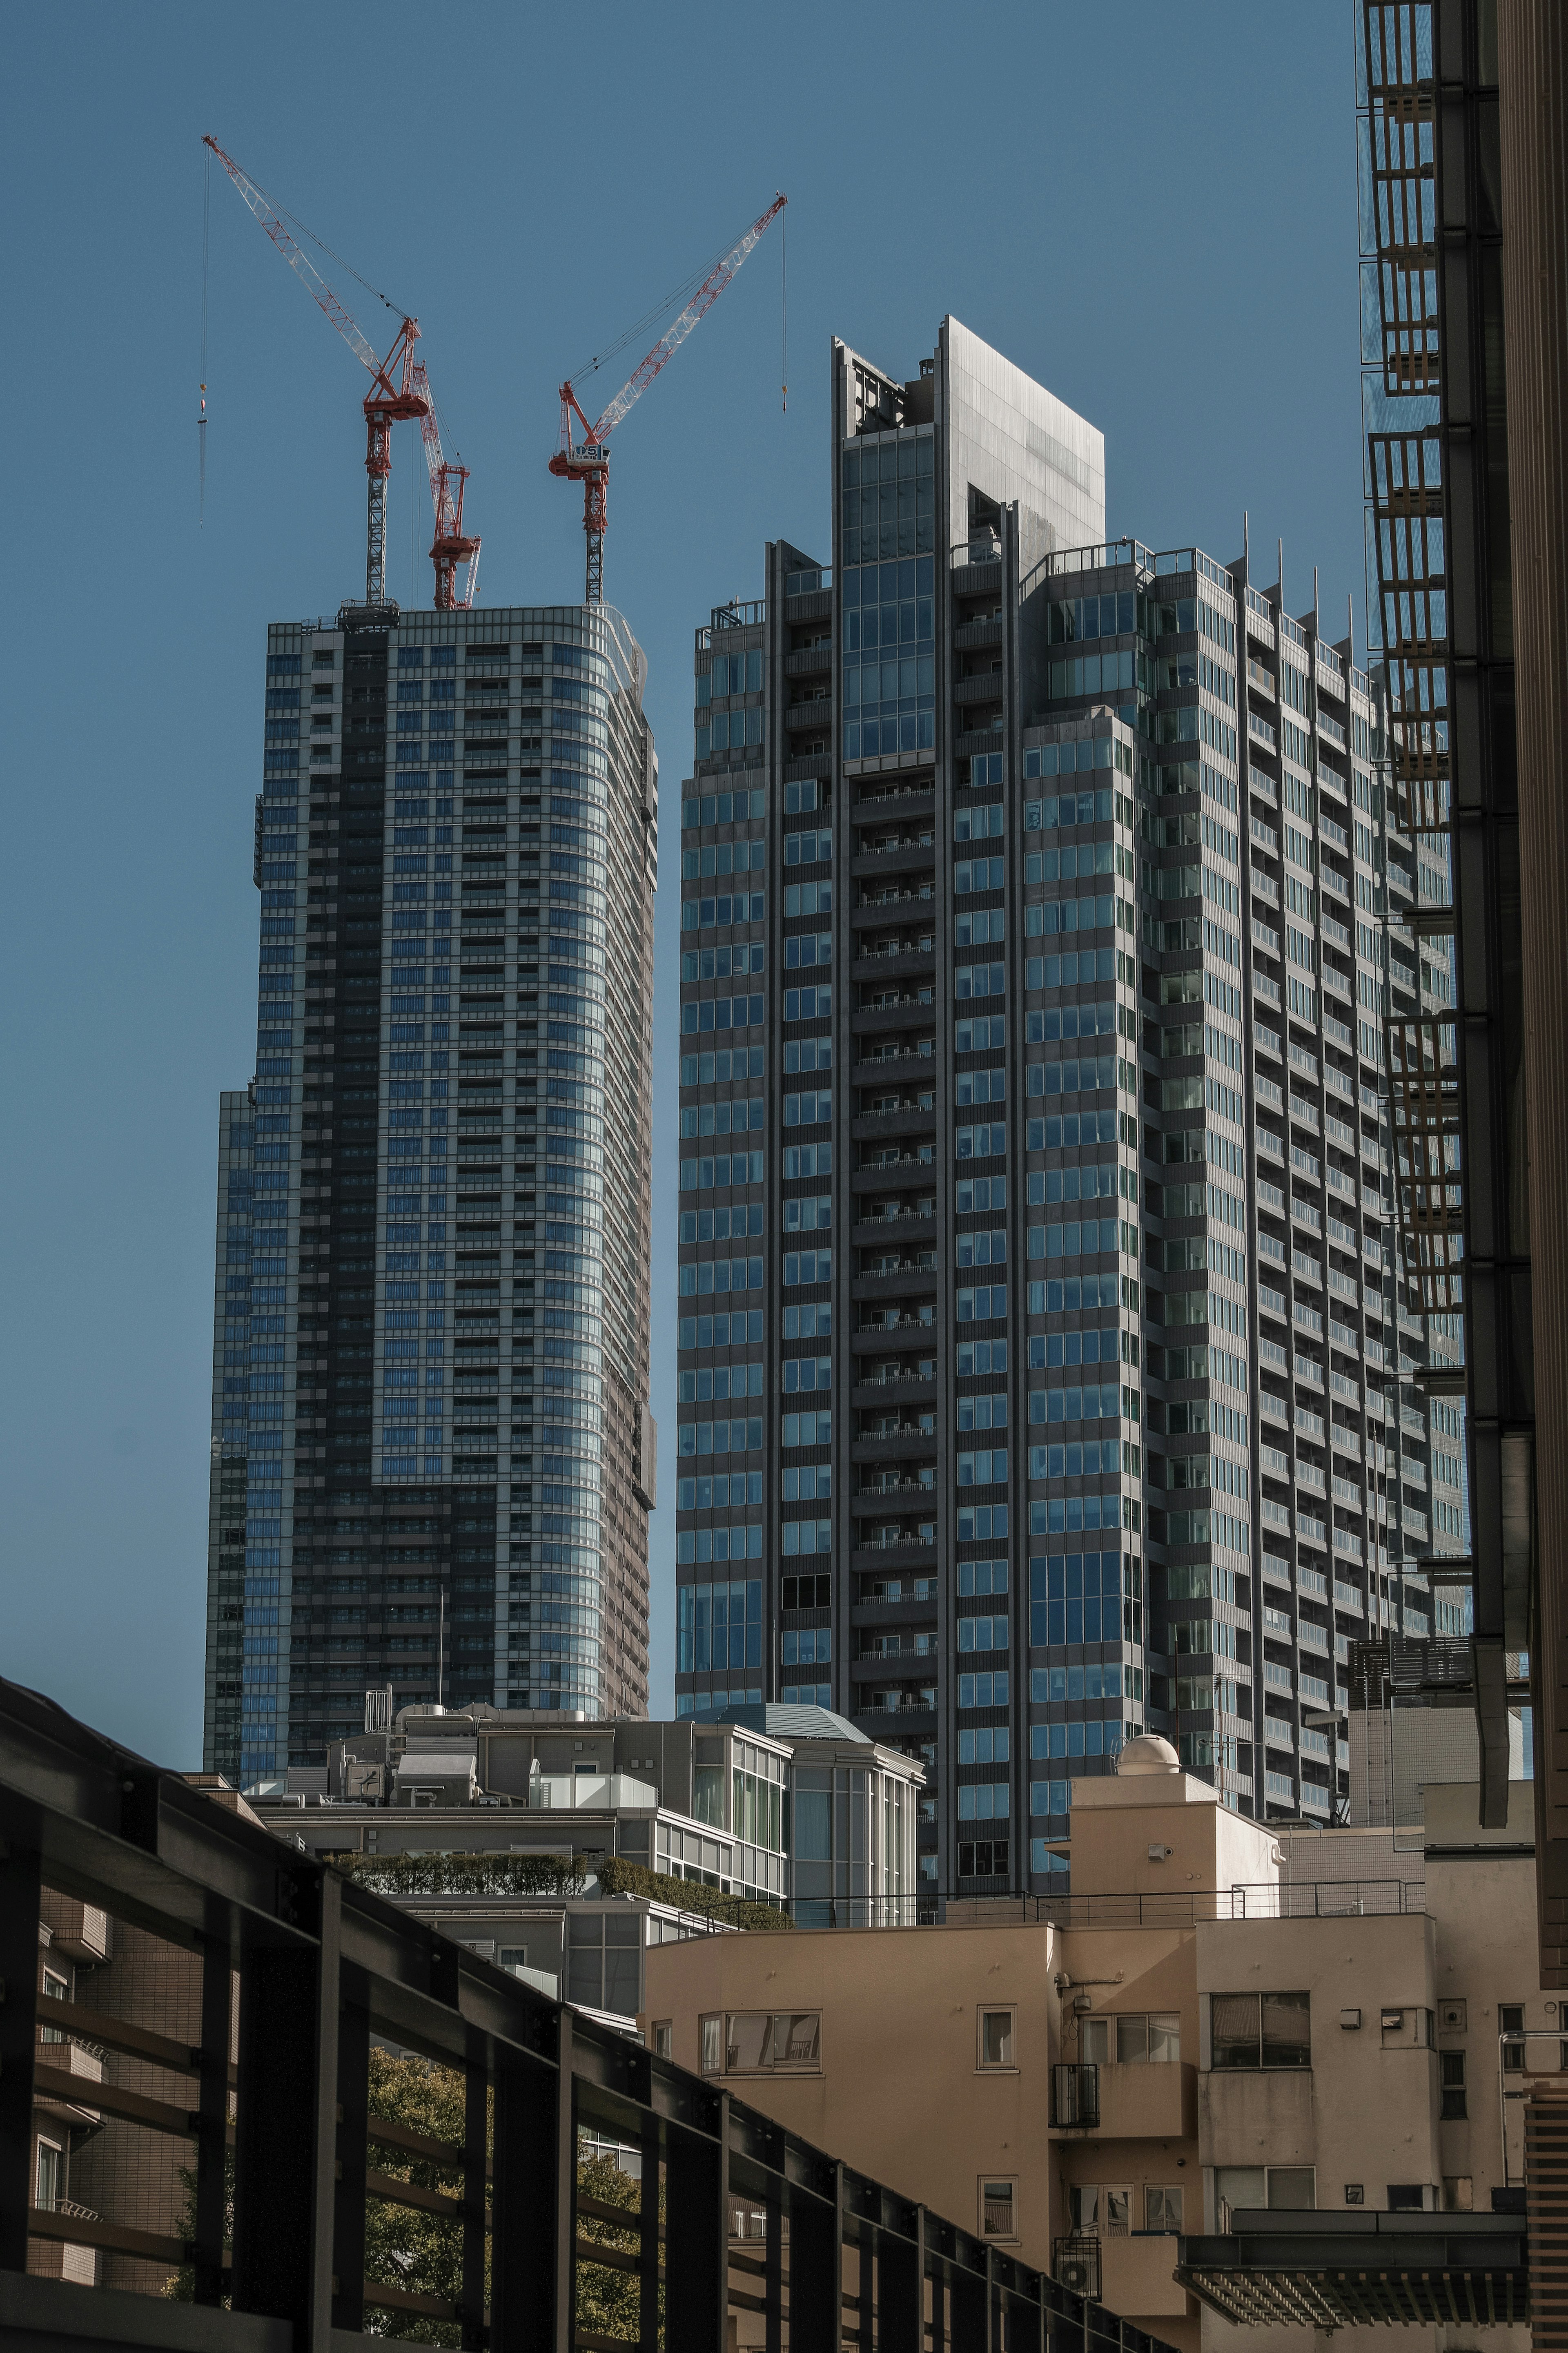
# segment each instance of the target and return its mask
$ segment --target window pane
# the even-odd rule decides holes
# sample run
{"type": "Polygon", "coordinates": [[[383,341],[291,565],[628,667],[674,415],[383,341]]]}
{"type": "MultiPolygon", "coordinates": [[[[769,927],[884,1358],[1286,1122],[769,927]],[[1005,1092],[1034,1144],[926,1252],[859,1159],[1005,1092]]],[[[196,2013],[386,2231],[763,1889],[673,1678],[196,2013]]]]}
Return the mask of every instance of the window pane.
{"type": "Polygon", "coordinates": [[[983,2063],[992,2066],[1008,2066],[1012,2065],[1013,2019],[1011,2011],[990,2011],[983,2014],[982,2027],[983,2042],[983,2063]]]}
{"type": "Polygon", "coordinates": [[[1151,2015],[1149,2021],[1149,2058],[1152,2063],[1176,2063],[1180,2057],[1180,2018],[1178,2013],[1151,2015]]]}
{"type": "Polygon", "coordinates": [[[1181,2186],[1150,2185],[1145,2191],[1145,2229],[1152,2232],[1180,2232],[1183,2227],[1182,2217],[1183,2194],[1181,2186]]]}
{"type": "Polygon", "coordinates": [[[1231,2219],[1236,2211],[1263,2208],[1267,2202],[1267,2179],[1265,2168],[1222,2168],[1215,2170],[1216,2220],[1219,2231],[1226,2234],[1232,2227],[1231,2219]]]}
{"type": "Polygon", "coordinates": [[[1080,2024],[1080,2054],[1085,2063],[1105,2063],[1109,2058],[1109,2021],[1104,2019],[1084,2019],[1080,2024]]]}
{"type": "Polygon", "coordinates": [[[1266,1994],[1262,1996],[1262,2063],[1266,2066],[1310,2066],[1310,1997],[1305,1991],[1266,1994]]]}
{"type": "Polygon", "coordinates": [[[1148,2037],[1148,2019],[1144,2016],[1124,2015],[1116,2019],[1116,2057],[1119,2063],[1145,2062],[1149,2056],[1148,2037]]]}
{"type": "Polygon", "coordinates": [[[1310,2210],[1315,2206],[1314,2169],[1310,2168],[1269,2168],[1268,2171],[1268,2204],[1270,2209],[1310,2210]]]}
{"type": "Polygon", "coordinates": [[[817,2063],[819,2045],[819,2013],[779,2013],[773,2019],[773,2052],[775,2063],[813,2066],[817,2063]]]}
{"type": "Polygon", "coordinates": [[[766,2063],[769,2056],[772,2021],[768,2013],[731,2013],[727,2024],[725,2065],[729,2069],[758,2069],[766,2063]]]}
{"type": "Polygon", "coordinates": [[[1131,2233],[1131,2190],[1125,2187],[1107,2187],[1103,2191],[1104,2213],[1103,2228],[1105,2236],[1124,2237],[1131,2233]]]}
{"type": "Polygon", "coordinates": [[[1255,1994],[1216,1994],[1212,1997],[1213,2067],[1258,2067],[1260,2063],[1260,1998],[1255,1994]]]}
{"type": "Polygon", "coordinates": [[[605,2009],[621,2015],[633,2018],[641,2005],[641,1989],[638,1948],[617,1947],[607,1949],[605,1957],[605,2009]]]}
{"type": "Polygon", "coordinates": [[[700,2062],[704,2073],[717,2073],[721,2067],[722,2056],[722,2020],[716,2016],[702,2018],[700,2038],[701,2050],[700,2062]]]}
{"type": "Polygon", "coordinates": [[[1010,2181],[985,2181],[983,2186],[983,2213],[984,2236],[1011,2238],[1014,2234],[1014,2184],[1010,2181]]]}

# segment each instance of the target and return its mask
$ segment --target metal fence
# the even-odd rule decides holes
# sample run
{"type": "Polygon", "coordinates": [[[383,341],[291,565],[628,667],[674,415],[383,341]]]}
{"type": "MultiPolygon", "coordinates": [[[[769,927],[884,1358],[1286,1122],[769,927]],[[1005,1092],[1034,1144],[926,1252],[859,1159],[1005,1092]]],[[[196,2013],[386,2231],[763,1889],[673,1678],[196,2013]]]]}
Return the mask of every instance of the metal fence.
{"type": "MultiPolygon", "coordinates": [[[[1150,1893],[973,1894],[922,1893],[917,1901],[920,1926],[942,1920],[949,1926],[994,1926],[1042,1924],[1066,1930],[1187,1926],[1202,1922],[1424,1914],[1426,1881],[1387,1877],[1240,1884],[1226,1889],[1150,1893]]],[[[795,1906],[797,1928],[822,1925],[888,1927],[910,1925],[910,1898],[856,1898],[838,1905],[839,1917],[828,1925],[802,1916],[806,1906],[795,1906]]]]}
{"type": "Polygon", "coordinates": [[[538,1993],[340,1873],[79,1725],[37,1694],[0,1683],[0,2334],[212,2353],[353,2353],[369,2317],[404,2336],[495,2353],[566,2353],[575,2348],[720,2353],[739,2339],[780,2353],[852,2346],[879,2353],[1166,2353],[1157,2339],[823,2151],[619,2031],[538,1993]],[[159,2234],[103,2211],[42,2200],[35,2157],[37,2107],[65,2096],[178,2156],[192,2188],[180,2225],[159,2234]],[[43,1915],[63,1899],[91,1907],[139,1940],[142,2015],[43,1994],[38,1982],[43,1915]],[[460,2087],[460,2126],[440,2138],[374,2110],[373,2083],[386,2051],[409,2054],[460,2087]],[[37,2275],[63,2244],[184,2274],[185,2301],[37,2275]],[[385,2217],[412,2214],[447,2235],[450,2294],[428,2294],[376,2254],[385,2217]],[[588,2194],[580,2177],[584,2152],[625,2151],[624,2203],[588,2194]],[[179,1977],[191,1996],[189,2039],[172,2032],[162,1978],[179,1977]],[[158,2072],[162,2098],[114,2081],[112,2053],[158,2072]],[[84,2078],[63,2054],[87,2045],[112,2058],[84,2078]],[[602,2321],[605,2280],[617,2289],[613,2327],[602,2321]]]}

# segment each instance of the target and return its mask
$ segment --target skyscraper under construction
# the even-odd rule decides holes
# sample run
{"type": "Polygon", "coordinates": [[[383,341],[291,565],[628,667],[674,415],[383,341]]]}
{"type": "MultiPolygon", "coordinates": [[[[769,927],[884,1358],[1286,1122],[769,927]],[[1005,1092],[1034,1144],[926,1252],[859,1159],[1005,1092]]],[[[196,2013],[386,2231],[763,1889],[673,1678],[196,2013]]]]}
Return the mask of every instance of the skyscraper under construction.
{"type": "Polygon", "coordinates": [[[646,660],[621,616],[607,606],[403,612],[391,604],[268,630],[263,789],[256,803],[255,877],[261,901],[256,1076],[221,1100],[205,1749],[207,1765],[247,1782],[322,1758],[325,1741],[363,1726],[367,1690],[391,1690],[391,1705],[424,1700],[646,1714],[647,1652],[647,1514],[653,1502],[654,1430],[648,1411],[649,1100],[658,765],[642,702],[646,660]]]}

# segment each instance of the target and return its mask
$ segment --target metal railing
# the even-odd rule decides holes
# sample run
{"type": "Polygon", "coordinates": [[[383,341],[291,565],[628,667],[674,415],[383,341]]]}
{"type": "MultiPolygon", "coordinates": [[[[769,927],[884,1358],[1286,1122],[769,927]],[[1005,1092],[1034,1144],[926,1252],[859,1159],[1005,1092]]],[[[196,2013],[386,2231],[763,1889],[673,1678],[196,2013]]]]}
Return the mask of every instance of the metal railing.
{"type": "Polygon", "coordinates": [[[1023,2352],[1164,2353],[1157,2339],[829,2155],[600,2018],[562,2005],[14,1683],[0,1683],[0,2312],[28,2339],[94,2337],[174,2353],[332,2353],[378,2314],[412,2334],[437,2324],[478,2353],[553,2353],[620,2342],[722,2353],[739,2314],[760,2316],[769,2344],[826,2348],[849,2337],[898,2353],[975,2353],[1002,2343],[1023,2352]],[[128,2160],[191,2184],[178,2234],[146,2231],[79,2206],[35,2207],[35,2102],[80,2094],[36,2050],[44,2001],[51,2024],[165,2073],[166,2096],[95,2083],[93,2109],[145,2137],[128,2160]],[[42,1995],[37,1943],[46,1888],[85,1901],[139,1931],[138,1977],[159,2004],[156,2022],[42,1995]],[[100,2327],[81,2311],[82,2284],[27,2273],[29,2242],[61,2239],[179,2274],[174,2300],[149,2294],[128,2318],[125,2291],[106,2292],[100,2327]],[[389,2051],[453,2086],[448,2121],[422,2129],[375,2105],[389,2051]],[[412,2211],[443,2243],[439,2294],[384,2258],[385,2225],[412,2211]],[[606,2145],[627,2156],[614,2202],[595,2191],[606,2145]],[[608,2280],[622,2298],[613,2339],[593,2325],[608,2280]],[[174,2038],[164,1995],[188,2012],[174,2038]]]}
{"type": "MultiPolygon", "coordinates": [[[[1066,1930],[1184,1926],[1201,1924],[1279,1919],[1422,1915],[1426,1909],[1426,1881],[1389,1878],[1249,1884],[1215,1890],[1073,1894],[1069,1892],[977,1894],[966,1890],[921,1889],[920,1902],[922,1915],[943,1918],[948,1926],[988,1926],[1038,1924],[1066,1930]]],[[[904,1898],[865,1898],[862,1926],[900,1925],[892,1908],[904,1898]]]]}
{"type": "Polygon", "coordinates": [[[1100,2069],[1096,2063],[1058,2063],[1051,2066],[1050,2124],[1060,2128],[1093,2127],[1100,2124],[1100,2069]]]}

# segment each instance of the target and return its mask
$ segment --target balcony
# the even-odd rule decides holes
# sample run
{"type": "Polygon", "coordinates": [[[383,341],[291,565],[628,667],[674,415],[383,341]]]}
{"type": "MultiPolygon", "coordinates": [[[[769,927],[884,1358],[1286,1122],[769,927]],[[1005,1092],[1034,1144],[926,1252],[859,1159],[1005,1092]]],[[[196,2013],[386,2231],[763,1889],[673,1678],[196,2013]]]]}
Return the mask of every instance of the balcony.
{"type": "Polygon", "coordinates": [[[1004,674],[999,665],[994,669],[971,674],[956,681],[952,690],[954,702],[962,707],[1000,702],[1004,690],[1004,674]]]}
{"type": "Polygon", "coordinates": [[[829,673],[832,668],[833,651],[830,640],[821,644],[802,649],[789,654],[784,658],[784,670],[787,677],[811,676],[829,673]]]}
{"type": "Polygon", "coordinates": [[[1187,2293],[1174,2276],[1180,2241],[1174,2233],[1135,2232],[1125,2236],[1105,2238],[1100,2244],[1100,2301],[1110,2311],[1124,2316],[1184,2316],[1187,2293]]]}

